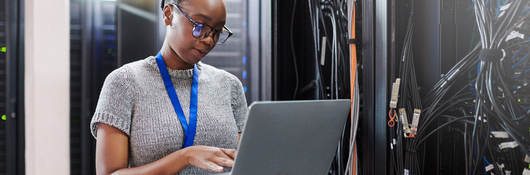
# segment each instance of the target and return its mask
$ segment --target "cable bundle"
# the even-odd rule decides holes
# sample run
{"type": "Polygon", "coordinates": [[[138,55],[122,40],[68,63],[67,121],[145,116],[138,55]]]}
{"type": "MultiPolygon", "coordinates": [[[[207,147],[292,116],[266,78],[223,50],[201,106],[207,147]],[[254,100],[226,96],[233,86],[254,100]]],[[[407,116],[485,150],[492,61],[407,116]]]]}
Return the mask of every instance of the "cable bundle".
{"type": "MultiPolygon", "coordinates": [[[[339,143],[336,157],[333,163],[329,174],[356,173],[354,169],[356,158],[353,150],[359,110],[359,90],[356,78],[356,60],[355,56],[349,55],[357,48],[350,48],[349,40],[350,38],[348,31],[350,24],[348,20],[354,17],[347,12],[350,12],[347,7],[352,8],[355,2],[343,0],[308,0],[309,14],[312,28],[314,49],[314,59],[316,66],[316,83],[320,99],[342,99],[351,97],[352,107],[350,122],[345,131],[344,136],[339,143]]],[[[355,28],[351,28],[355,33],[355,28]]]]}
{"type": "Polygon", "coordinates": [[[489,0],[473,0],[473,7],[480,36],[480,43],[458,62],[430,89],[429,93],[421,98],[417,91],[415,72],[411,50],[413,25],[412,19],[414,9],[412,8],[399,66],[400,73],[395,82],[392,91],[389,114],[390,139],[392,166],[395,174],[424,174],[426,151],[431,150],[424,144],[429,138],[448,126],[455,127],[454,131],[462,135],[465,167],[465,174],[477,174],[485,172],[490,172],[496,174],[520,174],[524,171],[528,171],[528,165],[530,161],[526,159],[530,153],[530,122],[528,116],[530,112],[527,104],[521,103],[521,99],[530,99],[528,84],[530,80],[529,65],[527,60],[529,49],[528,45],[529,23],[527,10],[530,2],[523,0],[514,0],[507,2],[489,0]],[[517,50],[526,50],[526,56],[522,56],[517,50]],[[409,122],[411,118],[416,121],[409,122]]]}
{"type": "MultiPolygon", "coordinates": [[[[316,84],[318,91],[318,95],[319,99],[332,99],[349,98],[350,81],[348,62],[349,55],[348,36],[348,28],[347,5],[348,1],[342,0],[308,0],[309,14],[311,25],[311,31],[313,35],[314,60],[316,67],[316,84]]],[[[294,17],[292,22],[294,24],[294,17]]]]}

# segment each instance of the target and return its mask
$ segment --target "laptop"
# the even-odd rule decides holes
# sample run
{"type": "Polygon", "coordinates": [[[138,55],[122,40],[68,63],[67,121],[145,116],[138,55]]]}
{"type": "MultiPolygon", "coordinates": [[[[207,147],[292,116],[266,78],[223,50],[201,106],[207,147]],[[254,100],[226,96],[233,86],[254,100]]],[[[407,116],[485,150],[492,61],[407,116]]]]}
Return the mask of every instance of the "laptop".
{"type": "Polygon", "coordinates": [[[350,109],[350,100],[315,100],[313,101],[291,101],[257,102],[253,103],[249,108],[249,113],[243,134],[238,147],[234,165],[231,172],[217,173],[223,175],[301,175],[321,175],[326,174],[329,170],[348,117],[350,109]]]}

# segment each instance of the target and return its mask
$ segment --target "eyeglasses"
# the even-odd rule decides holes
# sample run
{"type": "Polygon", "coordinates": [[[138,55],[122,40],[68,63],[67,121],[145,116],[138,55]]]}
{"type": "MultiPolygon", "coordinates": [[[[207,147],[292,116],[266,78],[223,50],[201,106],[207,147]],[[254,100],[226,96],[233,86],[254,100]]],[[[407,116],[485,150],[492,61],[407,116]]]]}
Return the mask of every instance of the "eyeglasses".
{"type": "Polygon", "coordinates": [[[216,44],[224,44],[226,41],[233,33],[225,26],[224,25],[222,29],[216,29],[206,24],[200,23],[195,21],[181,9],[178,5],[174,4],[170,4],[176,7],[182,15],[186,17],[193,25],[193,29],[192,34],[193,37],[200,40],[204,39],[212,34],[213,34],[213,39],[216,44]]]}

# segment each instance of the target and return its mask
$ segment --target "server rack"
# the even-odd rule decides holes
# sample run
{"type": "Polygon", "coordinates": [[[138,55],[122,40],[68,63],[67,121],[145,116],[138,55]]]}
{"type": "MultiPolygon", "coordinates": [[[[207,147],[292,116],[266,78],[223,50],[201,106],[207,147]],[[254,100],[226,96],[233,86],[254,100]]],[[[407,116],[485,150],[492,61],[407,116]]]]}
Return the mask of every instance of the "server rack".
{"type": "MultiPolygon", "coordinates": [[[[1,77],[0,78],[0,109],[2,117],[6,114],[7,106],[6,101],[7,103],[7,90],[6,86],[7,84],[6,80],[7,80],[6,74],[7,64],[6,66],[7,59],[6,50],[7,52],[6,30],[7,16],[6,18],[7,7],[3,7],[0,12],[0,28],[0,41],[1,45],[2,53],[0,53],[0,67],[1,65],[0,73],[1,77]]],[[[5,167],[7,160],[7,153],[6,146],[8,142],[6,136],[7,135],[6,130],[6,122],[2,121],[0,124],[0,164],[0,173],[6,174],[5,167]]],[[[0,3],[6,4],[5,0],[1,0],[0,3]]]]}
{"type": "Polygon", "coordinates": [[[80,127],[82,118],[81,92],[82,88],[81,81],[81,72],[82,66],[81,59],[82,43],[81,11],[82,5],[81,1],[70,1],[70,18],[71,16],[70,25],[70,95],[70,164],[71,174],[81,174],[81,169],[83,158],[81,155],[81,129],[77,129],[80,127]]]}
{"type": "MultiPolygon", "coordinates": [[[[323,1],[300,1],[296,4],[292,1],[272,1],[272,100],[332,99],[337,98],[331,89],[333,89],[329,78],[331,71],[329,56],[332,52],[323,50],[323,36],[330,38],[331,34],[323,30],[331,30],[328,25],[322,25],[317,29],[311,27],[311,15],[318,15],[307,9],[323,8],[323,1]],[[295,21],[293,26],[289,18],[294,10],[296,5],[295,21]],[[311,35],[311,30],[320,30],[317,40],[311,35]],[[294,42],[294,47],[290,49],[289,38],[292,34],[294,42]],[[298,69],[298,77],[294,70],[295,65],[298,69]],[[297,56],[293,58],[292,49],[297,56]],[[294,32],[288,31],[294,26],[294,32]],[[304,90],[297,92],[297,87],[304,90]],[[313,58],[317,55],[317,63],[313,58]],[[322,65],[322,58],[326,59],[322,65]],[[299,82],[295,84],[297,77],[299,82]]],[[[356,32],[359,37],[358,50],[358,59],[360,98],[360,112],[357,139],[359,168],[357,173],[364,174],[387,174],[387,159],[388,153],[387,149],[386,114],[389,78],[391,70],[390,49],[394,43],[391,42],[390,17],[391,1],[383,0],[367,0],[365,1],[356,1],[357,11],[357,25],[361,26],[356,32]]],[[[347,158],[347,150],[340,151],[340,146],[337,156],[328,174],[342,174],[346,163],[340,159],[347,158]]],[[[341,90],[349,89],[349,86],[339,86],[339,93],[338,98],[350,98],[348,93],[341,93],[341,90]]],[[[342,147],[348,148],[347,142],[349,135],[345,132],[342,147]]],[[[349,70],[338,75],[348,80],[349,70]]],[[[323,19],[317,17],[317,23],[322,23],[323,19]]],[[[349,65],[348,61],[339,64],[349,65]]],[[[349,130],[350,125],[345,128],[349,130]]]]}
{"type": "Polygon", "coordinates": [[[117,49],[118,65],[120,66],[135,61],[140,60],[157,53],[161,45],[161,41],[159,37],[159,31],[166,28],[159,24],[161,21],[159,1],[154,0],[150,1],[120,0],[117,3],[117,10],[115,15],[117,21],[116,25],[117,31],[116,35],[117,39],[117,49]]]}
{"type": "Polygon", "coordinates": [[[257,100],[257,98],[252,96],[256,94],[251,91],[255,91],[251,84],[251,79],[256,71],[251,71],[250,66],[251,62],[259,60],[256,58],[252,58],[250,54],[250,43],[248,35],[248,12],[248,1],[240,0],[226,0],[227,14],[226,25],[231,29],[234,34],[225,44],[216,46],[202,61],[206,63],[227,71],[239,78],[242,83],[248,101],[257,100]]]}
{"type": "MultiPolygon", "coordinates": [[[[391,23],[389,30],[391,34],[390,42],[391,54],[389,58],[390,65],[389,69],[391,77],[396,77],[397,71],[396,66],[400,60],[400,55],[408,17],[412,6],[414,6],[414,14],[413,19],[415,23],[413,51],[415,68],[417,73],[418,90],[423,97],[431,90],[436,82],[443,78],[444,74],[473,49],[478,44],[480,39],[475,21],[474,1],[444,0],[442,1],[411,1],[396,3],[392,2],[390,19],[391,23]]],[[[467,166],[463,157],[465,153],[464,146],[466,142],[462,138],[464,128],[457,125],[448,125],[432,135],[424,144],[426,154],[421,166],[425,174],[463,174],[467,166]]],[[[514,64],[514,69],[503,73],[514,77],[504,80],[516,87],[524,87],[529,78],[527,72],[529,66],[524,55],[526,47],[522,46],[517,56],[517,49],[509,48],[504,50],[507,57],[504,64],[510,64],[506,60],[521,62],[514,64]]],[[[463,86],[469,83],[476,71],[480,70],[480,66],[476,65],[477,69],[474,69],[454,82],[457,87],[463,86]]],[[[485,1],[489,8],[496,6],[497,13],[506,5],[514,1],[485,1]]],[[[522,106],[528,106],[523,100],[528,97],[528,92],[523,90],[517,90],[517,103],[522,106]]],[[[448,122],[450,119],[437,118],[433,127],[438,127],[448,122]]],[[[528,31],[527,22],[514,29],[523,33],[528,31]]],[[[478,172],[482,172],[487,163],[482,163],[482,156],[478,164],[478,172]]],[[[522,8],[528,9],[528,3],[523,1],[522,8]]],[[[474,87],[464,91],[474,94],[474,87]]],[[[521,13],[516,14],[516,20],[518,15],[524,16],[526,11],[522,10],[521,13]]],[[[512,171],[512,174],[522,170],[519,168],[512,171]]],[[[452,89],[448,93],[455,93],[458,89],[452,89]]],[[[518,153],[514,153],[513,157],[519,157],[518,153]]],[[[492,14],[497,15],[494,7],[492,14]]],[[[386,166],[390,171],[395,168],[386,166]]],[[[487,162],[485,155],[483,162],[487,162]]],[[[386,142],[391,142],[390,137],[386,142]]],[[[528,110],[528,107],[522,109],[528,110]]]]}
{"type": "Polygon", "coordinates": [[[70,119],[70,164],[71,174],[95,174],[95,141],[91,135],[89,125],[98,100],[100,90],[107,75],[116,68],[118,64],[116,48],[116,2],[111,0],[98,0],[94,1],[76,0],[72,0],[70,4],[71,27],[70,54],[71,58],[70,67],[71,74],[70,81],[70,119]]]}
{"type": "Polygon", "coordinates": [[[25,174],[24,143],[24,64],[24,7],[24,1],[2,0],[0,4],[3,4],[0,10],[0,113],[1,117],[0,124],[0,174],[25,174]]]}

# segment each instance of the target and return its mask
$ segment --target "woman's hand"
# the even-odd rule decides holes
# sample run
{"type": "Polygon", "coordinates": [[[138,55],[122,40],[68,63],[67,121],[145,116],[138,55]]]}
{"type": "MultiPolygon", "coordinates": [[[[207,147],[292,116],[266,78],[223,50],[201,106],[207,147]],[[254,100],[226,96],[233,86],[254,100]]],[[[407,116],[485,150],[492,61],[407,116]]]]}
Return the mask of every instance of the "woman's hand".
{"type": "Polygon", "coordinates": [[[232,167],[234,163],[235,153],[235,149],[228,149],[197,145],[199,146],[192,146],[185,148],[185,156],[189,165],[197,166],[196,167],[210,170],[216,172],[223,172],[223,167],[232,167]]]}

